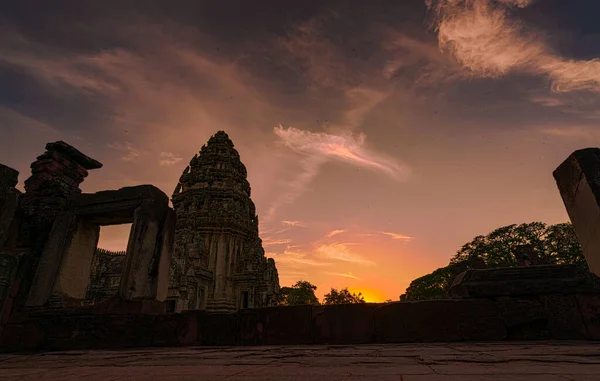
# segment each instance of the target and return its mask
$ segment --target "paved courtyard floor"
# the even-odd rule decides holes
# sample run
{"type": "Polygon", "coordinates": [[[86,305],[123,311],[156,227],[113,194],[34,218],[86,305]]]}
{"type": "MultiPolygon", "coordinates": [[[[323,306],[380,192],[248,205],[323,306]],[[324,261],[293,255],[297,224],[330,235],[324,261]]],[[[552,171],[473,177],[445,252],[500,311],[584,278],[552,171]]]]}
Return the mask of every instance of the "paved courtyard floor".
{"type": "Polygon", "coordinates": [[[152,348],[110,351],[100,350],[56,352],[22,355],[0,354],[0,380],[178,380],[318,380],[323,381],[346,380],[463,381],[518,380],[533,381],[600,380],[600,342],[550,342],[404,344],[392,345],[310,346],[152,348]]]}

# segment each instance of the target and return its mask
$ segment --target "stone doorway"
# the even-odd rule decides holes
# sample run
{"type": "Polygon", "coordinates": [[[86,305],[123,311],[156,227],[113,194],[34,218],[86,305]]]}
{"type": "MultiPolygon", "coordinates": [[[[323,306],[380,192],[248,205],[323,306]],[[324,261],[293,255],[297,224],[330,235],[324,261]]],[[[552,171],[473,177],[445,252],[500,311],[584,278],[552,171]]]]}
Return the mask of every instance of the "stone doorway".
{"type": "Polygon", "coordinates": [[[100,237],[92,259],[90,282],[86,295],[85,304],[90,305],[96,304],[118,294],[121,278],[125,263],[127,246],[131,232],[132,224],[105,225],[100,227],[100,237]]]}

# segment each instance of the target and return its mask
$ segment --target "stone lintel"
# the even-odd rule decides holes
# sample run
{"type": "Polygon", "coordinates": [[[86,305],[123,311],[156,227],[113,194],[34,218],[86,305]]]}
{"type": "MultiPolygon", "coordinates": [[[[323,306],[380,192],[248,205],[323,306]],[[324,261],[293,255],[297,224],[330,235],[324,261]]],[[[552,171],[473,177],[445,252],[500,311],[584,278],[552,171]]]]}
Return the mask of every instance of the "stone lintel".
{"type": "Polygon", "coordinates": [[[576,151],[567,158],[553,173],[555,179],[562,198],[589,267],[594,273],[600,275],[600,148],[588,148],[576,151]]]}
{"type": "Polygon", "coordinates": [[[127,203],[131,201],[140,203],[145,200],[153,200],[157,206],[168,206],[169,199],[166,194],[156,187],[152,185],[140,185],[138,186],[124,187],[117,190],[111,190],[101,191],[94,193],[87,193],[71,196],[69,205],[74,208],[80,209],[91,208],[98,205],[110,204],[127,203]]]}
{"type": "Polygon", "coordinates": [[[78,150],[72,146],[68,144],[63,141],[59,141],[55,142],[46,144],[46,150],[50,152],[59,152],[63,154],[70,159],[74,161],[82,167],[87,170],[98,169],[104,166],[99,162],[89,157],[78,150]]]}
{"type": "Polygon", "coordinates": [[[69,199],[69,206],[77,215],[85,215],[93,222],[99,225],[113,225],[127,223],[132,223],[134,219],[134,211],[145,202],[153,204],[159,218],[162,218],[169,208],[168,203],[168,197],[159,189],[151,185],[140,185],[142,186],[125,187],[118,190],[111,190],[75,195],[69,199]]]}

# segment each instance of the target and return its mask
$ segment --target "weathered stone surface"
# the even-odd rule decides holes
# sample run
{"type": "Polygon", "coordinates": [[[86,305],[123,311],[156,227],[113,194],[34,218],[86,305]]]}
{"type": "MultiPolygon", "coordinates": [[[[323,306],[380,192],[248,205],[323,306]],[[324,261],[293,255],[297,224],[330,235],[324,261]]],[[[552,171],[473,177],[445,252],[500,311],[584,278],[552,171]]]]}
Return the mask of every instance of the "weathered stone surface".
{"type": "Polygon", "coordinates": [[[238,311],[238,328],[237,345],[257,345],[259,342],[259,338],[262,338],[263,332],[263,326],[259,316],[259,312],[255,309],[243,309],[238,311]]]}
{"type": "Polygon", "coordinates": [[[313,322],[313,333],[314,343],[319,344],[351,344],[370,343],[374,341],[375,330],[374,311],[376,304],[351,304],[320,306],[315,306],[312,308],[313,322]]]}
{"type": "Polygon", "coordinates": [[[600,275],[600,148],[588,148],[574,152],[555,170],[553,174],[574,229],[590,269],[595,274],[600,275]]]}
{"type": "Polygon", "coordinates": [[[249,348],[245,347],[226,347],[217,349],[209,347],[176,348],[121,349],[117,351],[91,350],[0,356],[0,376],[8,380],[115,380],[120,379],[143,380],[281,380],[285,381],[326,379],[330,381],[347,380],[456,381],[506,381],[510,380],[547,381],[596,381],[600,373],[600,362],[597,355],[600,348],[598,343],[551,341],[543,343],[479,343],[389,344],[354,346],[276,346],[249,348]]]}
{"type": "Polygon", "coordinates": [[[84,219],[79,219],[76,224],[73,234],[66,248],[63,252],[60,261],[60,268],[55,281],[54,289],[54,293],[58,298],[77,299],[81,300],[85,299],[87,288],[90,282],[90,271],[92,262],[92,258],[99,239],[100,227],[84,219]]]}
{"type": "Polygon", "coordinates": [[[16,244],[18,231],[15,231],[13,221],[14,221],[18,210],[20,193],[15,187],[18,182],[18,171],[4,165],[0,164],[0,247],[13,246],[16,244]]]}
{"type": "Polygon", "coordinates": [[[12,306],[12,300],[15,296],[15,281],[18,281],[17,274],[22,257],[26,254],[26,250],[4,249],[6,250],[0,250],[0,327],[7,319],[12,306]]]}
{"type": "Polygon", "coordinates": [[[260,330],[259,328],[258,343],[262,345],[302,344],[309,344],[313,342],[312,333],[312,306],[305,305],[300,306],[278,307],[269,307],[256,309],[258,310],[260,330]]]}
{"type": "Polygon", "coordinates": [[[80,194],[70,197],[69,202],[69,206],[76,214],[87,217],[93,222],[102,225],[111,225],[127,223],[132,223],[134,220],[134,211],[144,203],[150,203],[158,219],[164,219],[163,215],[169,209],[168,204],[168,196],[159,189],[151,185],[141,185],[121,188],[117,190],[110,190],[87,194],[80,194]]]}
{"type": "Polygon", "coordinates": [[[506,336],[506,329],[503,323],[497,303],[485,300],[436,300],[432,301],[406,302],[391,303],[375,307],[375,334],[377,342],[422,342],[445,341],[478,340],[503,340],[506,336]]]}
{"type": "Polygon", "coordinates": [[[272,305],[279,291],[279,282],[274,260],[265,258],[262,242],[258,236],[258,219],[255,206],[250,197],[250,186],[247,179],[247,172],[234,145],[225,132],[219,130],[202,148],[199,155],[194,156],[184,171],[172,196],[172,201],[177,217],[173,254],[169,299],[177,301],[177,309],[205,309],[217,311],[232,311],[242,308],[250,308],[272,305]]]}
{"type": "Polygon", "coordinates": [[[595,295],[588,294],[584,295],[576,295],[579,308],[589,338],[593,340],[600,340],[600,295],[595,295]]]}
{"type": "Polygon", "coordinates": [[[45,245],[56,216],[59,212],[65,210],[69,197],[81,193],[79,186],[88,174],[88,170],[99,168],[103,165],[88,157],[73,147],[63,142],[47,143],[45,153],[39,156],[35,162],[31,164],[32,175],[25,182],[25,193],[21,198],[21,208],[23,215],[23,221],[21,232],[21,244],[31,246],[33,254],[40,255],[45,245]]]}
{"type": "Polygon", "coordinates": [[[47,317],[41,320],[41,325],[45,335],[44,348],[51,350],[60,350],[94,348],[105,348],[109,349],[127,347],[146,347],[151,345],[155,319],[154,315],[94,315],[70,316],[56,315],[58,316],[47,317]]]}
{"type": "Polygon", "coordinates": [[[151,299],[130,300],[126,300],[117,295],[115,295],[100,303],[92,305],[89,310],[94,314],[129,314],[127,315],[136,314],[162,314],[166,312],[166,307],[165,302],[156,301],[151,299]]]}
{"type": "Polygon", "coordinates": [[[199,336],[203,321],[203,314],[196,311],[189,311],[187,312],[159,315],[155,317],[153,325],[153,346],[184,346],[199,345],[199,336]]]}
{"type": "Polygon", "coordinates": [[[548,317],[546,311],[542,302],[536,298],[510,298],[504,297],[498,299],[502,317],[507,328],[508,339],[520,340],[546,339],[550,338],[550,333],[548,329],[548,317]]]}
{"type": "Polygon", "coordinates": [[[238,316],[236,313],[218,312],[208,312],[202,314],[202,323],[199,335],[199,342],[202,345],[235,345],[238,331],[238,316]]]}
{"type": "Polygon", "coordinates": [[[32,281],[27,300],[27,306],[42,306],[48,301],[53,292],[55,282],[57,277],[64,252],[66,251],[70,244],[73,232],[76,227],[76,219],[74,214],[70,212],[61,212],[57,216],[54,222],[47,244],[46,244],[38,263],[35,275],[32,281]]]}
{"type": "Polygon", "coordinates": [[[515,267],[484,269],[471,269],[459,275],[454,281],[449,290],[449,295],[453,297],[484,298],[492,298],[504,296],[530,296],[559,293],[565,294],[586,293],[600,293],[600,278],[577,265],[540,265],[536,266],[515,267]]]}
{"type": "Polygon", "coordinates": [[[544,305],[548,319],[548,327],[553,339],[586,339],[588,336],[578,304],[575,295],[551,294],[553,295],[542,295],[541,299],[544,305]]]}

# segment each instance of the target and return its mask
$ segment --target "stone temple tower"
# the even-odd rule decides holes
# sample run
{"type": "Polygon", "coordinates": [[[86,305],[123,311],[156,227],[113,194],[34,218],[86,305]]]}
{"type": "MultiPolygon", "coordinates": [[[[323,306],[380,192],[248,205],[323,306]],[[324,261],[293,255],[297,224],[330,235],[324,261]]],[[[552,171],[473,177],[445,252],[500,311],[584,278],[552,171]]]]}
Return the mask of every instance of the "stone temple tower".
{"type": "Polygon", "coordinates": [[[258,235],[258,219],[254,204],[250,197],[251,189],[247,177],[247,172],[233,143],[225,132],[218,131],[192,160],[181,176],[172,198],[177,219],[169,296],[172,310],[204,309],[216,311],[226,311],[271,305],[276,301],[279,290],[278,275],[274,260],[265,258],[262,242],[258,235]]]}

